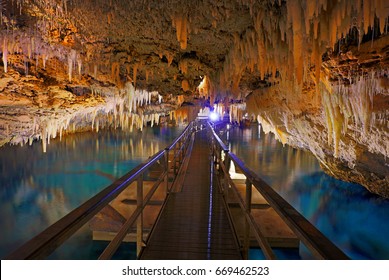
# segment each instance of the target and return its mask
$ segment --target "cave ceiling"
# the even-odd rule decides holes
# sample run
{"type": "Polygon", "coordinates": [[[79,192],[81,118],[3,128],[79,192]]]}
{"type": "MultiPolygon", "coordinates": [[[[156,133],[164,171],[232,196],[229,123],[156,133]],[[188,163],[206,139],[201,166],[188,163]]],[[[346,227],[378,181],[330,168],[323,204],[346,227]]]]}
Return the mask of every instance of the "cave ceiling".
{"type": "MultiPolygon", "coordinates": [[[[108,82],[120,87],[127,81],[132,82],[136,87],[158,92],[162,94],[188,94],[195,91],[204,75],[215,75],[222,66],[233,41],[234,34],[241,34],[252,25],[249,7],[235,1],[114,1],[53,1],[21,1],[20,7],[16,1],[4,1],[6,13],[8,34],[12,33],[16,36],[35,38],[36,47],[42,43],[41,50],[25,50],[36,53],[64,62],[63,71],[68,73],[67,60],[72,59],[75,64],[82,63],[82,75],[91,76],[103,82],[108,82]],[[183,80],[189,83],[183,88],[183,80]]],[[[30,41],[20,48],[29,48],[30,41]]],[[[78,80],[75,73],[73,79],[78,80]]],[[[32,68],[29,74],[34,74],[32,68]]],[[[61,80],[59,73],[57,79],[61,80]]]]}
{"type": "Polygon", "coordinates": [[[68,132],[93,129],[97,131],[102,126],[142,129],[143,125],[157,123],[167,116],[176,122],[195,116],[197,112],[180,105],[195,104],[199,99],[228,106],[231,120],[239,121],[247,113],[258,120],[266,132],[271,132],[284,144],[311,151],[329,174],[342,179],[361,183],[371,191],[389,198],[389,175],[387,159],[389,155],[389,44],[388,27],[389,5],[386,0],[287,0],[265,0],[181,1],[133,0],[0,0],[1,25],[0,40],[1,59],[0,68],[0,146],[6,143],[21,144],[41,140],[44,150],[51,139],[68,132]]]}
{"type": "Polygon", "coordinates": [[[315,71],[316,83],[320,78],[320,72],[323,72],[321,61],[337,51],[337,41],[339,50],[347,50],[352,45],[359,45],[367,36],[378,37],[385,32],[388,8],[384,1],[333,1],[329,0],[309,1],[300,0],[282,1],[269,0],[265,1],[232,0],[216,1],[164,1],[148,0],[144,1],[104,0],[83,1],[79,0],[2,0],[2,48],[8,53],[7,63],[23,75],[30,74],[42,79],[45,85],[59,84],[62,89],[65,84],[90,83],[92,79],[122,88],[126,82],[131,82],[136,88],[157,91],[162,95],[196,95],[197,87],[205,75],[209,78],[207,93],[214,100],[226,97],[243,98],[258,88],[270,86],[282,80],[293,80],[302,87],[311,88],[310,72],[315,71]]]}

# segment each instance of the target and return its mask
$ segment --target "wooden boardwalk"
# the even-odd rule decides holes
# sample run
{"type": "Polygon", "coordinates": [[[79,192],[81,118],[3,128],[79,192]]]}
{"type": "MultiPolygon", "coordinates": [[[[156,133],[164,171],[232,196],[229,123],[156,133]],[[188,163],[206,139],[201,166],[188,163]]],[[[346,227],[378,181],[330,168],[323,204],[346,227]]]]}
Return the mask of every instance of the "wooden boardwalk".
{"type": "Polygon", "coordinates": [[[212,176],[210,156],[210,145],[206,136],[206,130],[196,132],[193,148],[183,182],[182,188],[179,192],[171,193],[154,228],[146,247],[142,251],[139,259],[175,259],[179,260],[192,259],[240,259],[242,258],[237,242],[235,234],[231,226],[217,183],[212,176]]]}

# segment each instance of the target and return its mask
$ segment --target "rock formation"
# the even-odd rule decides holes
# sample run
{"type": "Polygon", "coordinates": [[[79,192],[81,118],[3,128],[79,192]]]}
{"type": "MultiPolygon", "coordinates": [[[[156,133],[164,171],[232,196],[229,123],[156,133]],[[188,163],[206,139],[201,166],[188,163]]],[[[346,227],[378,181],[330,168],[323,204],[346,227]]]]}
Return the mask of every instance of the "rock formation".
{"type": "Polygon", "coordinates": [[[196,104],[205,100],[217,105],[217,111],[229,111],[231,118],[238,121],[246,114],[259,121],[266,132],[273,132],[282,143],[311,151],[320,161],[325,171],[340,179],[358,182],[374,193],[389,197],[389,43],[388,28],[389,4],[383,0],[267,0],[263,1],[241,0],[225,0],[221,1],[199,0],[182,1],[132,0],[0,0],[0,48],[2,59],[0,66],[0,144],[41,141],[44,150],[50,139],[73,131],[97,129],[103,126],[115,126],[123,129],[142,128],[147,122],[151,125],[160,122],[160,116],[180,120],[192,118],[197,109],[182,104],[196,104]]]}

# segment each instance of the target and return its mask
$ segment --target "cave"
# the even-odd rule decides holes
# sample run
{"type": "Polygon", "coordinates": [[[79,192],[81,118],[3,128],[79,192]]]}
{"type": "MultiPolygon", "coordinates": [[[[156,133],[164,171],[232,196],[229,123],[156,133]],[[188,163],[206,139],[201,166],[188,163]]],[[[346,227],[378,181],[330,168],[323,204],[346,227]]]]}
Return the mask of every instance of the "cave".
{"type": "MultiPolygon", "coordinates": [[[[225,136],[234,137],[235,153],[249,164],[254,154],[258,161],[252,165],[261,168],[260,176],[265,179],[275,172],[286,178],[296,177],[299,170],[309,169],[316,173],[308,180],[323,185],[327,192],[337,193],[340,213],[349,193],[365,201],[364,208],[375,207],[381,211],[383,220],[389,208],[389,4],[383,0],[273,0],[257,1],[247,0],[199,1],[157,0],[1,0],[0,65],[0,152],[1,193],[7,206],[2,215],[2,224],[8,228],[7,208],[25,207],[22,200],[35,200],[48,211],[62,213],[49,215],[41,230],[83,201],[72,196],[73,201],[56,209],[56,202],[70,200],[70,194],[46,191],[35,172],[42,172],[41,160],[53,168],[50,172],[59,173],[68,167],[62,153],[76,157],[78,153],[106,150],[111,161],[131,153],[139,163],[162,149],[191,121],[207,109],[229,120],[233,129],[220,131],[225,136]],[[266,166],[273,160],[278,165],[295,164],[297,158],[304,163],[290,174],[287,168],[277,172],[266,166]],[[113,143],[121,151],[120,155],[108,147],[113,143]],[[66,149],[77,146],[81,150],[73,153],[66,149]],[[269,146],[280,149],[267,155],[269,146]],[[127,147],[127,139],[131,139],[131,149],[127,147]]],[[[344,246],[355,259],[389,259],[389,244],[380,236],[378,241],[362,230],[354,233],[344,246]]],[[[287,192],[299,203],[309,191],[313,196],[308,204],[320,204],[332,198],[299,181],[301,188],[295,192],[288,189],[288,181],[282,181],[279,192],[287,192]]],[[[98,184],[105,186],[128,169],[122,166],[112,174],[100,167],[90,167],[103,178],[98,184]]],[[[10,233],[3,240],[0,256],[4,256],[37,233],[30,236],[24,236],[7,243],[10,233]]],[[[49,184],[56,186],[66,184],[51,177],[49,184]]],[[[348,226],[361,221],[354,212],[348,226]]],[[[92,197],[93,190],[76,190],[92,197]]],[[[387,221],[377,219],[375,231],[380,232],[379,224],[387,221]]],[[[71,172],[79,174],[83,168],[81,164],[71,172]]],[[[389,234],[389,227],[385,226],[382,235],[389,234]]],[[[338,215],[347,220],[348,211],[338,215]]],[[[96,162],[102,161],[104,156],[96,155],[96,162]]],[[[349,206],[356,209],[359,204],[355,202],[349,206]]]]}

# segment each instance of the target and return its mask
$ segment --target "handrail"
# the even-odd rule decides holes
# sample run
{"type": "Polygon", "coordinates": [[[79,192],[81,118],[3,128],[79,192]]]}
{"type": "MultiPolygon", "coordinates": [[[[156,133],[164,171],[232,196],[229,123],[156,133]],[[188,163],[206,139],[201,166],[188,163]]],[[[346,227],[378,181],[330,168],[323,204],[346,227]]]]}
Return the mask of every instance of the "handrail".
{"type": "MultiPolygon", "coordinates": [[[[80,228],[112,201],[133,182],[137,181],[137,207],[127,220],[114,238],[109,244],[99,258],[104,259],[111,258],[130,229],[137,223],[137,251],[140,251],[139,247],[143,246],[143,222],[139,220],[143,218],[143,210],[161,183],[165,180],[167,195],[169,194],[169,169],[173,163],[174,172],[172,176],[176,177],[176,168],[177,160],[180,164],[185,153],[194,125],[192,121],[177,138],[167,147],[154,155],[144,163],[139,165],[90,199],[78,207],[7,256],[6,259],[41,259],[46,257],[73,235],[80,228]],[[143,199],[143,174],[159,161],[162,163],[163,170],[151,189],[143,199]],[[172,163],[169,162],[169,154],[172,150],[173,154],[172,163]]],[[[348,257],[307,220],[241,161],[235,154],[231,153],[227,147],[209,124],[208,124],[213,140],[212,148],[217,166],[224,183],[231,187],[238,199],[238,203],[243,210],[246,221],[246,225],[252,228],[255,236],[266,257],[273,259],[275,255],[251,214],[251,193],[252,187],[256,188],[298,237],[316,257],[326,259],[348,259],[348,257]],[[246,177],[246,198],[244,199],[240,196],[233,181],[229,175],[229,161],[233,161],[246,177]]]]}
{"type": "Polygon", "coordinates": [[[169,150],[173,149],[176,144],[184,137],[187,137],[187,134],[190,133],[192,128],[193,128],[193,123],[195,122],[191,121],[193,122],[189,123],[182,133],[177,137],[176,138],[169,146],[165,148],[165,150],[169,150]]]}
{"type": "MultiPolygon", "coordinates": [[[[229,174],[228,169],[228,162],[232,160],[237,167],[241,170],[246,177],[246,186],[249,190],[251,195],[251,188],[252,186],[259,191],[269,204],[280,216],[283,220],[296,235],[306,246],[312,253],[315,257],[323,259],[350,259],[341,250],[326,237],[292,206],[242,162],[236,155],[228,150],[223,142],[210,125],[208,125],[211,132],[212,138],[216,140],[217,146],[213,151],[217,159],[217,163],[220,167],[221,177],[233,188],[235,195],[239,195],[239,205],[243,208],[248,222],[252,224],[253,218],[251,215],[251,196],[247,199],[245,204],[239,194],[234,183],[229,174]],[[224,160],[222,160],[222,151],[224,154],[224,160]]],[[[258,239],[262,234],[259,228],[253,228],[260,246],[270,259],[273,253],[269,251],[268,244],[262,244],[263,240],[258,239]]]]}
{"type": "MultiPolygon", "coordinates": [[[[107,205],[132,183],[142,176],[152,166],[165,157],[165,162],[164,169],[161,176],[157,181],[161,184],[164,176],[168,186],[169,166],[169,152],[174,150],[174,166],[176,163],[176,158],[180,158],[180,154],[185,152],[183,146],[188,145],[188,139],[192,131],[193,125],[192,121],[177,138],[166,148],[156,153],[144,163],[139,165],[120,178],[81,205],[25,243],[5,257],[5,259],[42,259],[46,257],[73,235],[78,230],[107,205]],[[176,149],[178,144],[182,146],[176,149]]],[[[142,210],[153,195],[146,195],[146,201],[142,199],[142,210]]],[[[129,217],[136,220],[142,212],[138,206],[135,210],[136,217],[129,217]]],[[[157,187],[153,187],[151,191],[155,191],[157,187]]],[[[169,191],[167,185],[167,194],[169,191]]],[[[132,222],[128,229],[132,226],[132,222]]]]}
{"type": "Polygon", "coordinates": [[[225,153],[229,152],[229,149],[228,148],[216,133],[213,127],[209,125],[209,127],[211,131],[213,136],[217,142],[218,144],[225,153]]]}

